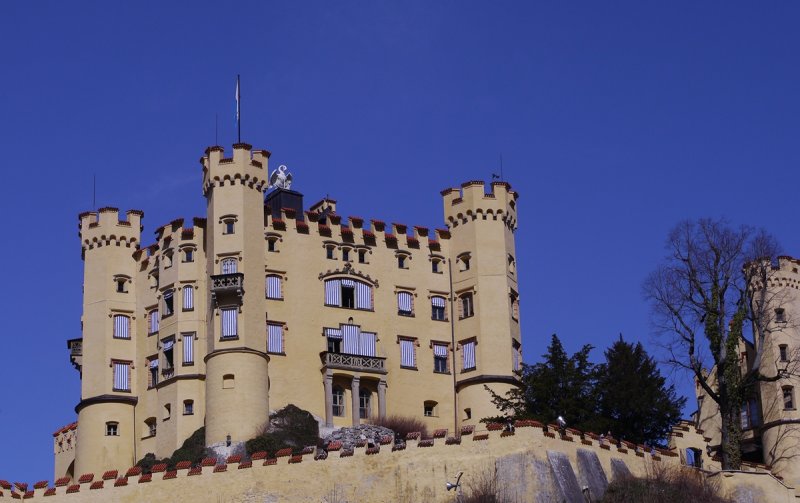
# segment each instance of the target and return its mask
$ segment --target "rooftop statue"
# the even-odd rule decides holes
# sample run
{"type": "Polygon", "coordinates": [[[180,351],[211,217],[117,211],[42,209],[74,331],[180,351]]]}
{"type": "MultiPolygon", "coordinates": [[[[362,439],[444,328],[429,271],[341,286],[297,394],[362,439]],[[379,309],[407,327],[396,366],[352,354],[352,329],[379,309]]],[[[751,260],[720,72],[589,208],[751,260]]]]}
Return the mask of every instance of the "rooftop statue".
{"type": "Polygon", "coordinates": [[[276,188],[285,189],[289,190],[291,186],[292,180],[292,175],[289,171],[288,173],[286,165],[282,165],[277,168],[279,169],[273,171],[270,177],[269,182],[269,188],[276,188]]]}

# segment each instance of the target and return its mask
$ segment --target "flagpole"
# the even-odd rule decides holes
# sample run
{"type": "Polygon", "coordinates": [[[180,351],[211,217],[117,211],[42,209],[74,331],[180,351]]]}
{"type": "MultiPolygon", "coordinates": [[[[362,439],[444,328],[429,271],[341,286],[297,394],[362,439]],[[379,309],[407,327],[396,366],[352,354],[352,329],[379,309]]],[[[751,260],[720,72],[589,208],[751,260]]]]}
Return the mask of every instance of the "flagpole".
{"type": "Polygon", "coordinates": [[[241,143],[241,108],[240,104],[241,100],[240,83],[240,76],[241,75],[237,74],[237,90],[236,94],[237,102],[237,133],[238,139],[237,143],[241,143]]]}

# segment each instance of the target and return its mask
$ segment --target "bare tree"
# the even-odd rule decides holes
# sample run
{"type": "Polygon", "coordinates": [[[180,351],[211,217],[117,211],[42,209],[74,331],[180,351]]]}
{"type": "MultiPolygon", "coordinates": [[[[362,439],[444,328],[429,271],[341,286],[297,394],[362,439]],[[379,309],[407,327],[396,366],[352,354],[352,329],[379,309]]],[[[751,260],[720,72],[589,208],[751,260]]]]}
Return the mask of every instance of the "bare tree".
{"type": "Polygon", "coordinates": [[[772,357],[764,353],[764,348],[786,295],[783,289],[773,287],[779,248],[775,239],[763,230],[744,226],[734,229],[722,220],[703,219],[696,222],[686,221],[679,223],[669,234],[666,245],[668,253],[664,261],[646,280],[643,290],[653,309],[653,319],[667,350],[669,363],[692,374],[704,391],[718,406],[721,419],[721,453],[723,469],[739,469],[741,461],[740,441],[741,435],[740,411],[744,402],[755,393],[760,382],[781,380],[796,372],[797,359],[792,362],[766,361],[772,357]],[[756,350],[755,357],[750,365],[740,359],[746,332],[751,332],[756,350]]]}

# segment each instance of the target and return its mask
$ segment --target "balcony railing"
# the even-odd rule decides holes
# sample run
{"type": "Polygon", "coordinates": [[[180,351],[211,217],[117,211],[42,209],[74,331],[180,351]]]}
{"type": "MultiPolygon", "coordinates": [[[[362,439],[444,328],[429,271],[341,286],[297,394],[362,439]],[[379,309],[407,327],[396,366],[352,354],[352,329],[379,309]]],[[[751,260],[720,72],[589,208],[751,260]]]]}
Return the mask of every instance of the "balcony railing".
{"type": "Polygon", "coordinates": [[[238,296],[240,301],[244,291],[243,289],[244,275],[243,273],[233,273],[229,274],[211,275],[211,296],[215,301],[220,297],[230,295],[238,296]]]}
{"type": "Polygon", "coordinates": [[[386,374],[385,363],[385,358],[377,357],[327,352],[321,352],[322,365],[329,368],[367,372],[386,374]]]}

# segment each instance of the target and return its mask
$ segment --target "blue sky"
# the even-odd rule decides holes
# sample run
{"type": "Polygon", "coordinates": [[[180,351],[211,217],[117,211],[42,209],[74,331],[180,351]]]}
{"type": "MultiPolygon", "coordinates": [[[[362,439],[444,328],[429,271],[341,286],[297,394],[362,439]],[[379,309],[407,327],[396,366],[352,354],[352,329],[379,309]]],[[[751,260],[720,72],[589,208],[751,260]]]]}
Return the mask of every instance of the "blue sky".
{"type": "Polygon", "coordinates": [[[215,115],[219,117],[219,144],[234,143],[233,94],[236,73],[242,74],[243,140],[273,152],[270,165],[288,164],[309,204],[327,194],[338,200],[340,213],[433,227],[443,226],[439,190],[472,179],[490,179],[503,155],[505,176],[520,194],[517,245],[525,360],[537,361],[555,331],[571,352],[591,342],[595,360],[620,332],[655,352],[641,282],[663,256],[666,232],[680,219],[725,216],[733,222],[764,226],[778,237],[788,254],[800,256],[796,196],[800,102],[798,5],[790,2],[350,2],[3,2],[0,6],[0,146],[3,152],[0,212],[7,221],[0,258],[6,266],[0,300],[4,361],[0,373],[6,398],[0,408],[0,478],[32,482],[52,478],[52,430],[74,420],[80,379],[69,363],[65,340],[80,336],[82,266],[76,214],[92,207],[92,175],[97,175],[97,204],[145,210],[145,245],[153,241],[153,229],[181,216],[204,214],[198,159],[215,140],[215,115]]]}

